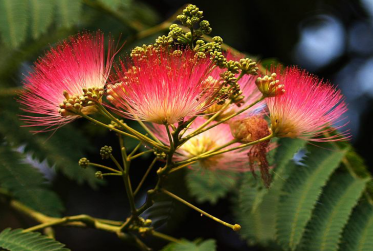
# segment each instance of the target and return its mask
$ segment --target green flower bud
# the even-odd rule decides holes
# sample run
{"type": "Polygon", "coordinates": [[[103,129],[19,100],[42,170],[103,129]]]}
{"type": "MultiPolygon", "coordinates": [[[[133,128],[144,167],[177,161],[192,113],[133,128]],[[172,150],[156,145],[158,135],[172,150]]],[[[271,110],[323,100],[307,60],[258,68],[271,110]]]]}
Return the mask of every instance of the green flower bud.
{"type": "Polygon", "coordinates": [[[100,149],[100,154],[102,158],[102,159],[106,159],[110,158],[110,156],[112,152],[112,147],[110,146],[105,146],[100,149]]]}
{"type": "Polygon", "coordinates": [[[97,171],[95,174],[95,177],[99,179],[103,179],[103,173],[101,171],[97,171]]]}
{"type": "Polygon", "coordinates": [[[78,163],[79,163],[79,166],[83,168],[87,168],[89,164],[89,160],[88,159],[84,157],[85,158],[81,158],[78,163]]]}

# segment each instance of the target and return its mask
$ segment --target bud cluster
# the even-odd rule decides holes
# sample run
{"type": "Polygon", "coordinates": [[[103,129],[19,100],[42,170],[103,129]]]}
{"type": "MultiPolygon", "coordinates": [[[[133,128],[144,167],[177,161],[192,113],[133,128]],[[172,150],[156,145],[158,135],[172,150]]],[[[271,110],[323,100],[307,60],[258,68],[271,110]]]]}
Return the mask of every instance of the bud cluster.
{"type": "Polygon", "coordinates": [[[112,152],[112,147],[110,146],[106,146],[106,145],[100,149],[100,156],[101,154],[102,159],[106,159],[110,158],[110,156],[112,152]]]}
{"type": "Polygon", "coordinates": [[[94,106],[94,101],[100,101],[104,93],[104,88],[99,88],[93,87],[91,88],[82,88],[83,95],[79,96],[79,95],[70,96],[70,94],[66,91],[63,92],[65,99],[59,106],[59,112],[61,116],[65,116],[82,113],[86,114],[90,114],[95,112],[96,110],[94,106]]]}
{"type": "Polygon", "coordinates": [[[271,76],[258,77],[255,82],[258,88],[263,95],[263,96],[268,97],[272,97],[283,94],[285,92],[284,85],[280,84],[278,79],[277,81],[276,78],[277,77],[276,73],[272,73],[271,76]]]}
{"type": "Polygon", "coordinates": [[[78,163],[80,167],[85,168],[87,168],[90,162],[87,158],[81,158],[78,163]]]}

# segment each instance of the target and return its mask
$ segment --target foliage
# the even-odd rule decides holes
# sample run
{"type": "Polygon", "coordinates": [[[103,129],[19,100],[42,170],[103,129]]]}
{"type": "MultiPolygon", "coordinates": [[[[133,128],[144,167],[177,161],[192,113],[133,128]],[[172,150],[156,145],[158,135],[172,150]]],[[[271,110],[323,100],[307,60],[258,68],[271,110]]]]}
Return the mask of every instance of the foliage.
{"type": "Polygon", "coordinates": [[[22,232],[22,229],[18,229],[12,230],[8,228],[0,232],[0,247],[6,249],[10,251],[68,251],[70,250],[62,247],[66,246],[52,239],[42,235],[36,232],[22,232]]]}
{"type": "Polygon", "coordinates": [[[190,194],[196,198],[197,202],[202,203],[207,201],[215,205],[218,200],[226,195],[234,186],[238,178],[237,173],[221,170],[211,170],[195,167],[187,171],[186,179],[190,194]]]}
{"type": "Polygon", "coordinates": [[[194,241],[196,242],[183,241],[180,243],[173,243],[168,245],[161,250],[164,251],[215,251],[216,249],[216,245],[215,240],[207,240],[205,241],[194,241]]]}
{"type": "Polygon", "coordinates": [[[9,145],[0,144],[0,187],[5,189],[12,193],[14,197],[18,199],[26,205],[38,211],[50,216],[59,216],[63,208],[62,203],[58,197],[50,188],[42,174],[39,171],[29,164],[25,163],[25,157],[21,154],[11,149],[9,145]]]}
{"type": "MultiPolygon", "coordinates": [[[[356,154],[347,143],[339,144],[330,143],[317,146],[308,145],[306,155],[298,165],[292,161],[280,172],[275,170],[274,175],[282,178],[275,178],[270,188],[259,202],[254,205],[255,201],[262,192],[263,188],[259,186],[249,177],[243,179],[236,204],[239,209],[236,213],[237,220],[242,223],[241,236],[251,244],[260,243],[265,246],[279,245],[285,250],[347,250],[342,247],[356,247],[358,241],[343,237],[352,235],[357,238],[354,231],[356,213],[351,213],[362,208],[368,212],[373,206],[366,202],[358,202],[371,179],[367,174],[366,169],[362,162],[349,162],[352,157],[356,158],[356,154]],[[356,173],[364,173],[365,177],[359,177],[356,173]]],[[[277,157],[286,155],[291,156],[290,152],[294,152],[297,148],[288,147],[291,140],[284,145],[284,140],[279,140],[283,147],[279,147],[277,151],[286,151],[281,154],[276,153],[277,157]]],[[[359,227],[361,231],[369,231],[370,214],[365,212],[367,227],[359,227]]],[[[277,159],[279,167],[285,166],[281,160],[277,159]]]]}

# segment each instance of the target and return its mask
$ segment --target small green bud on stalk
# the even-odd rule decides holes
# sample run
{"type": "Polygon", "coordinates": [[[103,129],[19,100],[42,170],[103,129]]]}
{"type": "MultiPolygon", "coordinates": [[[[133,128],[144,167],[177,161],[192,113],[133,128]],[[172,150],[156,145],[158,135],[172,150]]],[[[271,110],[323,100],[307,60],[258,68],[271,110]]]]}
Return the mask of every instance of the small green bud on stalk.
{"type": "Polygon", "coordinates": [[[110,146],[105,146],[100,149],[100,154],[103,160],[104,159],[109,159],[112,152],[112,147],[110,146]]]}
{"type": "Polygon", "coordinates": [[[81,158],[79,161],[79,166],[85,169],[86,168],[88,167],[90,161],[86,158],[81,158]]]}

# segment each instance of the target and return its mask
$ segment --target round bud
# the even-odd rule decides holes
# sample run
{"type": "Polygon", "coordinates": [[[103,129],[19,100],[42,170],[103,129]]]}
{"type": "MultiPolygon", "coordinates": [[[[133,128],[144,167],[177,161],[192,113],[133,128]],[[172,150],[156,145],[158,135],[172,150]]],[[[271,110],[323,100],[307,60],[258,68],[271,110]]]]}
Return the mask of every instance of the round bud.
{"type": "Polygon", "coordinates": [[[105,146],[100,149],[100,154],[102,158],[102,159],[106,159],[110,158],[110,156],[112,152],[112,147],[110,146],[105,146]]]}
{"type": "Polygon", "coordinates": [[[79,166],[83,168],[87,168],[89,164],[89,160],[86,158],[81,158],[78,163],[79,163],[79,166]]]}

